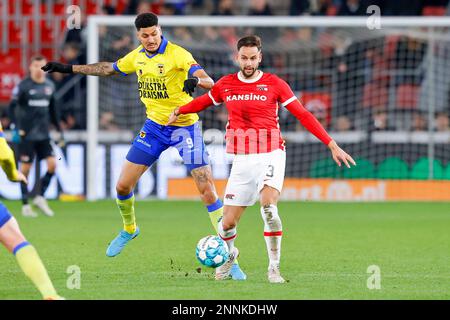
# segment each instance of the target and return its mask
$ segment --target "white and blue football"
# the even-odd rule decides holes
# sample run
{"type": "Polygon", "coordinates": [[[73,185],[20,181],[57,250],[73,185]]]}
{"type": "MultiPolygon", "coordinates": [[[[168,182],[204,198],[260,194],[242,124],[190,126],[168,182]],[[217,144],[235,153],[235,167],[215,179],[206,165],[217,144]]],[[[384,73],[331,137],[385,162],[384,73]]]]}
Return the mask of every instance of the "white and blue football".
{"type": "Polygon", "coordinates": [[[228,247],[225,241],[218,236],[209,235],[201,239],[198,243],[196,249],[196,256],[200,263],[208,267],[216,268],[220,266],[226,262],[229,256],[229,252],[228,247]]]}

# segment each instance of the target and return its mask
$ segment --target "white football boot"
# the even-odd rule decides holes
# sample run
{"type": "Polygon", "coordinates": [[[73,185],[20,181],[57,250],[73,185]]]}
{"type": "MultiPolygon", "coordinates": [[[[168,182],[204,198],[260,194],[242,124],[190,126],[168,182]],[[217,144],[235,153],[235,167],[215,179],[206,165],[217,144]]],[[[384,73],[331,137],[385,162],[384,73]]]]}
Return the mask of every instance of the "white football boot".
{"type": "Polygon", "coordinates": [[[22,215],[25,217],[37,217],[38,215],[32,209],[31,205],[30,204],[26,204],[22,206],[22,215]]]}
{"type": "Polygon", "coordinates": [[[216,268],[215,277],[216,280],[225,280],[229,278],[230,278],[231,268],[239,254],[239,250],[235,247],[232,253],[229,254],[229,257],[227,261],[221,266],[216,268]]]}
{"type": "Polygon", "coordinates": [[[285,283],[285,280],[280,274],[279,266],[275,265],[270,265],[268,269],[268,274],[267,272],[269,282],[272,283],[285,283]]]}
{"type": "Polygon", "coordinates": [[[41,210],[47,216],[52,217],[54,216],[54,212],[49,208],[47,201],[43,196],[38,195],[38,196],[35,197],[33,201],[33,204],[41,210]]]}

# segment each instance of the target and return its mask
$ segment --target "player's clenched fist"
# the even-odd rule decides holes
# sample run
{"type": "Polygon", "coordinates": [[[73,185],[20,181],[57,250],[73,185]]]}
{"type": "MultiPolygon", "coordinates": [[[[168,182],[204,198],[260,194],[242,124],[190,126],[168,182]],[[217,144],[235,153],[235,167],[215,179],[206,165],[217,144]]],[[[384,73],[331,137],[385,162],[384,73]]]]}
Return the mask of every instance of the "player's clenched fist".
{"type": "Polygon", "coordinates": [[[191,77],[185,80],[184,83],[183,91],[191,96],[193,95],[191,94],[195,91],[195,87],[198,85],[199,81],[199,78],[194,76],[195,77],[191,77]]]}
{"type": "Polygon", "coordinates": [[[59,63],[57,62],[49,62],[41,68],[43,71],[51,73],[55,72],[64,73],[73,73],[73,70],[72,65],[59,63]]]}

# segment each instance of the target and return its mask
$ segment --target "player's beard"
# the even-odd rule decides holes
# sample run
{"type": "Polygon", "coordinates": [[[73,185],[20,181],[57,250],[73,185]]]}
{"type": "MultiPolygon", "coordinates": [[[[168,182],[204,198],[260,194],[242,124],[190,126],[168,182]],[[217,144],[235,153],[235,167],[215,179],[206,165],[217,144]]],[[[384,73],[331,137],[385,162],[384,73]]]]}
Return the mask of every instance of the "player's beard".
{"type": "Polygon", "coordinates": [[[257,68],[253,68],[253,66],[250,70],[249,68],[243,68],[242,67],[241,72],[245,78],[250,78],[254,75],[257,70],[257,68]],[[250,74],[246,73],[249,72],[251,70],[251,73],[250,74]]]}

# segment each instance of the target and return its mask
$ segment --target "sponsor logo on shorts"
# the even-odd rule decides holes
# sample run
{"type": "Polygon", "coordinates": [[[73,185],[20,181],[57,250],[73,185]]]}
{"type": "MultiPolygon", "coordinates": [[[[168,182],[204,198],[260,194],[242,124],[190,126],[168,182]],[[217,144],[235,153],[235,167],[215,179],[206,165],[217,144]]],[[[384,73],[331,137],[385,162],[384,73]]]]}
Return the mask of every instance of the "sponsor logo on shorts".
{"type": "Polygon", "coordinates": [[[226,194],[225,199],[233,200],[235,196],[235,194],[226,194]]]}
{"type": "Polygon", "coordinates": [[[141,138],[145,138],[146,136],[146,132],[142,131],[140,131],[139,135],[141,138]]]}
{"type": "Polygon", "coordinates": [[[139,139],[135,140],[139,143],[140,143],[150,148],[151,148],[151,145],[143,140],[141,139],[139,139]]]}

